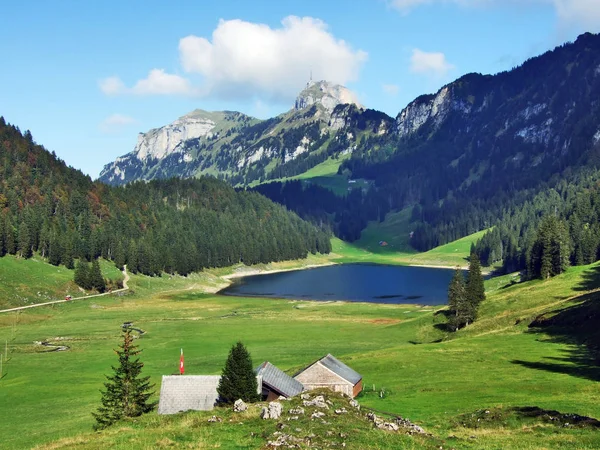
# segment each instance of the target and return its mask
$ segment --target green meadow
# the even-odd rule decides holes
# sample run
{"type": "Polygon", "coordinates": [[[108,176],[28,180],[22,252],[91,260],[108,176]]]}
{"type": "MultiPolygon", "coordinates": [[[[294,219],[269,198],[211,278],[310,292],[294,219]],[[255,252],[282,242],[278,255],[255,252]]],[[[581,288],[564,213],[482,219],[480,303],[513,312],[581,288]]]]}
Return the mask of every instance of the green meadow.
{"type": "MultiPolygon", "coordinates": [[[[252,354],[255,365],[267,359],[290,374],[329,352],[363,374],[365,389],[359,400],[361,405],[410,418],[431,433],[432,437],[414,437],[375,430],[361,419],[340,421],[335,431],[347,437],[348,448],[579,448],[600,448],[600,435],[592,428],[583,428],[518,416],[512,408],[533,407],[600,418],[599,374],[580,341],[571,336],[543,332],[527,326],[544,312],[553,314],[594,301],[599,284],[598,265],[573,268],[552,280],[519,283],[516,274],[487,280],[487,299],[482,306],[479,321],[456,333],[446,333],[441,309],[411,305],[387,305],[223,297],[210,293],[226,282],[219,276],[245,267],[201,273],[188,278],[132,276],[129,294],[88,299],[0,315],[0,349],[8,343],[8,361],[4,361],[0,383],[0,414],[3,430],[0,448],[150,448],[263,447],[270,424],[257,418],[256,409],[242,416],[216,411],[227,420],[209,428],[206,421],[213,413],[198,412],[166,417],[152,415],[93,434],[91,413],[98,405],[104,376],[116,362],[113,350],[119,343],[121,323],[128,321],[147,332],[136,341],[143,350],[144,369],[159,390],[161,375],[177,373],[180,347],[184,349],[186,374],[219,374],[232,344],[241,339],[252,354]],[[45,340],[69,346],[69,351],[55,352],[34,343],[45,340]]],[[[451,265],[465,257],[470,242],[458,242],[421,255],[424,261],[438,260],[451,265]]],[[[357,261],[364,250],[337,242],[331,259],[357,261]]],[[[67,280],[62,269],[45,266],[51,280],[67,280]]],[[[1,270],[22,263],[11,257],[0,258],[1,270]]],[[[282,269],[306,263],[295,262],[261,267],[265,269],[282,269]]],[[[394,262],[384,255],[371,253],[373,262],[394,262]]],[[[108,264],[103,266],[106,274],[119,273],[108,264]]],[[[399,255],[397,263],[416,256],[399,255]]],[[[311,264],[325,261],[320,257],[312,257],[311,264]]]]}

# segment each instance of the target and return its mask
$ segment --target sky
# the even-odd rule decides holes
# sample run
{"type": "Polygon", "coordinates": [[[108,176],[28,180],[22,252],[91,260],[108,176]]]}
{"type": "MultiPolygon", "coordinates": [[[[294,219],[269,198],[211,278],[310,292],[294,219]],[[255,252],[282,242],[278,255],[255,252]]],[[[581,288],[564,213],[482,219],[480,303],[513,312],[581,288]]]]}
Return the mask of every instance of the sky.
{"type": "Polygon", "coordinates": [[[363,106],[383,111],[394,117],[417,96],[433,92],[470,71],[491,74],[510,69],[587,31],[600,33],[600,0],[220,0],[216,1],[180,0],[173,2],[153,0],[88,1],[74,0],[23,0],[2,4],[0,33],[0,115],[23,131],[30,130],[35,140],[69,164],[96,179],[104,165],[134,149],[139,133],[165,125],[193,110],[236,110],[263,119],[287,111],[310,77],[341,83],[355,92],[363,106]]]}

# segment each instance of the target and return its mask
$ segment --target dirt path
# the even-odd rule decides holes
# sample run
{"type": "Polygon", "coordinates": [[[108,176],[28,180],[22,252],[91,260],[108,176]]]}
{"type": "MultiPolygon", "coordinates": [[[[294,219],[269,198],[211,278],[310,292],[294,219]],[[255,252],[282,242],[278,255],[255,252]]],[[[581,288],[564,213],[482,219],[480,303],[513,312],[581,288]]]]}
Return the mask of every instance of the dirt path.
{"type": "Polygon", "coordinates": [[[128,266],[124,265],[123,270],[124,279],[123,280],[123,288],[121,289],[115,290],[108,292],[80,297],[75,297],[70,300],[64,300],[66,299],[42,303],[12,308],[8,309],[0,310],[0,313],[12,312],[32,308],[75,301],[78,300],[83,300],[96,297],[100,297],[130,290],[127,283],[130,279],[129,275],[127,271],[127,267],[128,266]]]}

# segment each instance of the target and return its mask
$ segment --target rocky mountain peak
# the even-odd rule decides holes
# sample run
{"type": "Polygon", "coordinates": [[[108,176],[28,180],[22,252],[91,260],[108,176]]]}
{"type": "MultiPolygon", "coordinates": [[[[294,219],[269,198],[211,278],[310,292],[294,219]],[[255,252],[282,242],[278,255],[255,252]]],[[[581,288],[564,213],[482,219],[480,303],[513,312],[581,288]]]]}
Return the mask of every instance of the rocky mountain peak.
{"type": "Polygon", "coordinates": [[[362,105],[358,104],[357,96],[350,90],[343,86],[322,80],[317,82],[310,80],[305,87],[300,93],[296,99],[294,109],[298,110],[310,107],[314,104],[321,104],[330,114],[338,104],[355,104],[362,109],[362,105]]]}

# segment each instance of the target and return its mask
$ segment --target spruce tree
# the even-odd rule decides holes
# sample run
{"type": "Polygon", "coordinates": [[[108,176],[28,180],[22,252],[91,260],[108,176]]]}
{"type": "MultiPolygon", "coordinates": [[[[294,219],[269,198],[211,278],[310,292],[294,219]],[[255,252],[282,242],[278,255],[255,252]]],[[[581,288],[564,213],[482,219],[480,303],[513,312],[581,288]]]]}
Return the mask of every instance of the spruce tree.
{"type": "Polygon", "coordinates": [[[462,320],[463,319],[466,299],[465,282],[461,269],[457,267],[448,289],[448,304],[451,315],[448,322],[449,326],[456,331],[463,325],[462,320]]]}
{"type": "Polygon", "coordinates": [[[149,383],[150,376],[140,377],[143,364],[136,356],[142,352],[133,343],[133,337],[129,329],[123,329],[123,344],[115,351],[119,360],[119,365],[112,368],[113,374],[106,377],[108,381],[104,383],[105,389],[102,393],[101,405],[96,412],[92,414],[96,420],[95,429],[103,429],[124,418],[136,417],[152,411],[156,405],[156,402],[150,402],[149,398],[155,393],[151,390],[155,387],[149,383]]]}
{"type": "Polygon", "coordinates": [[[74,274],[74,281],[76,284],[84,289],[90,289],[90,283],[89,268],[88,263],[81,259],[77,263],[74,274]]]}
{"type": "Polygon", "coordinates": [[[217,388],[220,403],[231,404],[240,398],[246,402],[257,401],[261,398],[257,392],[258,387],[255,373],[253,369],[252,361],[249,353],[245,347],[240,341],[231,348],[217,388]]]}
{"type": "Polygon", "coordinates": [[[475,311],[476,311],[482,301],[485,300],[485,290],[483,277],[481,273],[481,268],[479,258],[476,253],[471,253],[469,260],[469,271],[466,286],[466,295],[467,301],[471,304],[475,311]]]}
{"type": "Polygon", "coordinates": [[[89,283],[92,288],[100,292],[104,292],[106,288],[106,284],[104,279],[102,275],[98,260],[96,259],[92,261],[91,267],[89,273],[89,283]]]}
{"type": "Polygon", "coordinates": [[[24,221],[20,223],[18,231],[18,252],[19,256],[26,259],[32,257],[31,238],[30,233],[27,225],[24,221]]]}

